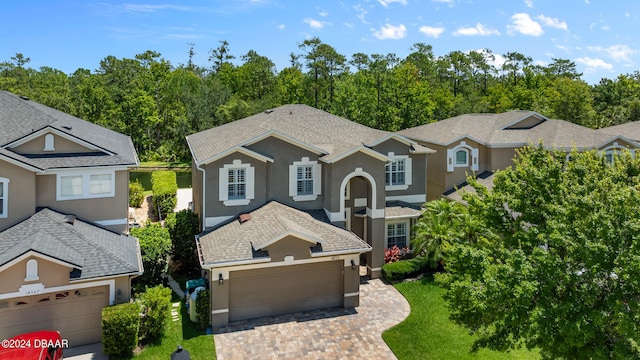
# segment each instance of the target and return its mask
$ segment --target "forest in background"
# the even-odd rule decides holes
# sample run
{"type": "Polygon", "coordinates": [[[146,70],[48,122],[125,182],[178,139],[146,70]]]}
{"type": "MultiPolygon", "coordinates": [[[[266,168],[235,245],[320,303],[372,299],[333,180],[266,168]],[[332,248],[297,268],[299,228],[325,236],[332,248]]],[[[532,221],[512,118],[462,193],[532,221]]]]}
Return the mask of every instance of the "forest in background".
{"type": "Polygon", "coordinates": [[[581,79],[574,62],[564,59],[555,59],[547,66],[536,65],[529,56],[516,52],[502,53],[505,63],[495,66],[495,55],[489,50],[464,52],[456,51],[436,57],[430,44],[414,43],[405,59],[392,54],[351,54],[350,59],[316,37],[303,41],[290,56],[290,65],[279,71],[270,59],[252,50],[237,58],[227,41],[221,41],[218,47],[209,51],[209,63],[205,66],[193,64],[194,44],[190,44],[188,64],[174,65],[155,51],[148,50],[131,58],[105,57],[94,71],[81,68],[70,74],[45,66],[35,69],[29,67],[30,58],[18,52],[12,59],[0,62],[0,88],[130,136],[142,161],[191,161],[185,136],[285,104],[306,104],[377,129],[395,131],[468,113],[499,113],[515,109],[536,111],[550,118],[561,119],[593,128],[606,127],[640,119],[640,73],[622,74],[614,79],[604,79],[591,86],[581,79]]]}

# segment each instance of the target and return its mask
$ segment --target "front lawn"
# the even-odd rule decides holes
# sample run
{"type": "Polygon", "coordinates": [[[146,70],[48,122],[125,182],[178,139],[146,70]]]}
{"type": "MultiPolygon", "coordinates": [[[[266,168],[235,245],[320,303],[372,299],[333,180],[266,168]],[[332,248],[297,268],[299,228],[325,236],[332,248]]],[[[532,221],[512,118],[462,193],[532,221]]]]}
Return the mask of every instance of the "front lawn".
{"type": "Polygon", "coordinates": [[[444,290],[434,284],[432,276],[427,276],[420,281],[399,283],[394,285],[405,297],[409,301],[411,308],[411,313],[406,320],[383,333],[382,337],[399,359],[516,359],[540,359],[539,353],[523,349],[508,353],[495,352],[484,349],[474,354],[469,352],[474,339],[467,330],[455,324],[448,319],[449,312],[442,297],[444,290]]]}

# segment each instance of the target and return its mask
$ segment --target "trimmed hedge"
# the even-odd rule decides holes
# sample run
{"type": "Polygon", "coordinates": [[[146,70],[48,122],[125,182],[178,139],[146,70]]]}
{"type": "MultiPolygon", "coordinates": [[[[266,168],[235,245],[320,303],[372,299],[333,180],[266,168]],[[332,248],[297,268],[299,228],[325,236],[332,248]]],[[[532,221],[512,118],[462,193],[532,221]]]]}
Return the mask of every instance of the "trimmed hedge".
{"type": "Polygon", "coordinates": [[[137,345],[140,325],[140,306],[136,303],[125,303],[103,308],[102,313],[102,340],[103,350],[105,354],[110,355],[130,354],[137,345]]]}
{"type": "Polygon", "coordinates": [[[210,294],[209,290],[205,289],[197,293],[196,302],[195,307],[196,305],[197,322],[200,329],[205,329],[209,326],[210,322],[210,294]]]}
{"type": "Polygon", "coordinates": [[[129,206],[137,208],[141,207],[144,199],[144,188],[140,182],[138,180],[129,183],[129,206]]]}
{"type": "Polygon", "coordinates": [[[178,212],[169,214],[166,219],[165,225],[169,232],[172,242],[172,250],[173,260],[179,260],[182,265],[179,271],[184,273],[188,273],[199,266],[196,246],[195,235],[199,233],[199,226],[200,224],[198,215],[189,209],[185,209],[178,212]]]}
{"type": "Polygon", "coordinates": [[[405,279],[419,274],[425,270],[426,263],[424,258],[412,258],[414,259],[402,260],[392,263],[384,264],[382,267],[382,271],[384,278],[388,281],[397,281],[405,279]]]}
{"type": "Polygon", "coordinates": [[[140,340],[146,343],[156,342],[160,339],[164,332],[169,316],[171,296],[171,290],[163,286],[157,286],[155,287],[147,288],[140,296],[139,302],[142,309],[141,313],[140,332],[139,336],[140,340]]]}
{"type": "Polygon", "coordinates": [[[164,218],[173,211],[177,203],[177,179],[175,171],[165,170],[155,171],[151,174],[152,192],[153,190],[154,215],[164,218]]]}

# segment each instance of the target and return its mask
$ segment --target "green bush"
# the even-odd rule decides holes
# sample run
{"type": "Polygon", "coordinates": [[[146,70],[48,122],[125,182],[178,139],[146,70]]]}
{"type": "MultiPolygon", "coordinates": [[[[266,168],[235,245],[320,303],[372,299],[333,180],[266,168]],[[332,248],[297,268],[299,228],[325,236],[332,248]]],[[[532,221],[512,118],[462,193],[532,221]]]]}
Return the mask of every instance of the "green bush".
{"type": "Polygon", "coordinates": [[[105,354],[110,355],[130,354],[137,345],[140,325],[140,306],[136,303],[126,303],[103,308],[102,313],[102,340],[103,350],[105,354]]]}
{"type": "Polygon", "coordinates": [[[181,268],[182,272],[187,272],[199,266],[196,249],[195,235],[199,233],[199,222],[198,215],[194,213],[190,210],[186,209],[175,213],[169,214],[166,219],[165,224],[169,232],[172,242],[172,254],[174,260],[179,260],[182,264],[181,268]]]}
{"type": "Polygon", "coordinates": [[[141,207],[144,199],[144,188],[140,182],[138,180],[129,183],[129,206],[137,208],[141,207]]]}
{"type": "Polygon", "coordinates": [[[382,271],[384,278],[388,281],[396,281],[405,279],[416,275],[420,273],[424,270],[426,266],[426,262],[424,258],[412,258],[414,259],[402,260],[392,263],[384,264],[382,267],[382,271]]]}
{"type": "Polygon", "coordinates": [[[155,287],[147,288],[145,292],[140,295],[139,300],[142,310],[140,324],[140,332],[139,337],[141,341],[147,343],[156,342],[160,339],[164,332],[170,313],[171,290],[163,286],[157,286],[155,287]]]}
{"type": "Polygon", "coordinates": [[[209,326],[210,322],[210,291],[205,289],[197,293],[196,302],[195,307],[196,305],[197,322],[200,329],[205,329],[209,326]]]}
{"type": "Polygon", "coordinates": [[[151,286],[161,284],[162,280],[162,275],[166,273],[168,265],[168,259],[171,249],[171,241],[168,230],[157,223],[148,223],[143,227],[130,229],[130,234],[139,240],[144,270],[144,274],[134,280],[137,289],[146,285],[151,286]]]}
{"type": "Polygon", "coordinates": [[[151,176],[152,189],[153,195],[153,210],[155,215],[161,218],[165,218],[167,214],[173,212],[177,202],[177,180],[175,171],[165,170],[160,171],[154,171],[151,176]]]}

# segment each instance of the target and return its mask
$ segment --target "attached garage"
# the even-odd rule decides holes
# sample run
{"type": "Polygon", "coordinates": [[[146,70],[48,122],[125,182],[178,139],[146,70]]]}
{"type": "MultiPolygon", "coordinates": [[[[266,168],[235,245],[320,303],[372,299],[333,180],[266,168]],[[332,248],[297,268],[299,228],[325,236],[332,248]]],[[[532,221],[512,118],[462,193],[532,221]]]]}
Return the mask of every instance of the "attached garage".
{"type": "Polygon", "coordinates": [[[101,314],[102,308],[109,305],[109,292],[107,286],[97,287],[66,291],[0,300],[0,337],[6,338],[23,333],[41,330],[56,330],[60,332],[63,339],[67,339],[74,346],[97,342],[101,341],[101,314]]]}
{"type": "Polygon", "coordinates": [[[343,261],[330,261],[303,265],[281,266],[260,269],[231,272],[229,283],[229,320],[233,321],[309,310],[321,308],[339,307],[343,306],[344,293],[343,276],[343,261]]]}

